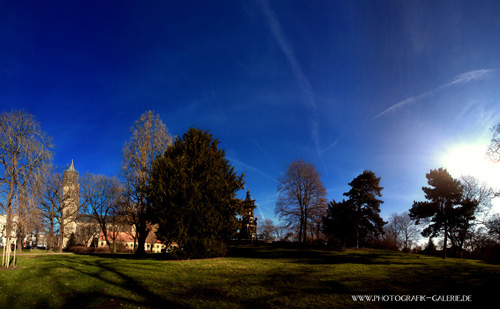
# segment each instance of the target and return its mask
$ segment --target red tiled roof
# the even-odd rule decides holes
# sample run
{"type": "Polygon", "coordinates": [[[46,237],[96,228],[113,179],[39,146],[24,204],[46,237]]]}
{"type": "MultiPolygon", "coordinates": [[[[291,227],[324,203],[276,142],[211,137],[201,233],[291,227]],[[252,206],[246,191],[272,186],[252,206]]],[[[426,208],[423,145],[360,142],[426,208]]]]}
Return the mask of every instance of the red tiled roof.
{"type": "MultiPolygon", "coordinates": [[[[118,242],[134,242],[134,240],[135,232],[114,232],[109,231],[107,232],[108,236],[108,240],[111,241],[113,236],[117,233],[118,234],[116,240],[118,242]]],[[[103,233],[101,230],[99,237],[99,241],[105,241],[105,238],[103,233]]],[[[155,243],[162,243],[158,240],[155,240],[155,243]]]]}

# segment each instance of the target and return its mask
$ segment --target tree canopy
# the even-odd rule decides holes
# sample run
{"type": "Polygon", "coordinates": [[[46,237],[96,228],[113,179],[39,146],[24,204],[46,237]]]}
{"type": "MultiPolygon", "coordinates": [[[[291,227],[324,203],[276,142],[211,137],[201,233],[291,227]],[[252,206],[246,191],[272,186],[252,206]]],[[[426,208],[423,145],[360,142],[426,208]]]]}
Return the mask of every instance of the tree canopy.
{"type": "Polygon", "coordinates": [[[223,241],[235,235],[238,225],[237,216],[241,211],[241,200],[236,198],[236,192],[244,187],[243,175],[237,175],[225,156],[224,150],[218,148],[219,141],[213,138],[209,132],[191,128],[181,137],[177,137],[173,145],[166,150],[164,154],[156,159],[149,183],[148,200],[151,204],[154,221],[160,224],[157,233],[159,238],[169,242],[176,242],[183,250],[186,257],[206,257],[220,255],[224,253],[223,241]]]}
{"type": "Polygon", "coordinates": [[[446,258],[447,244],[448,239],[452,231],[463,224],[464,216],[470,216],[473,211],[471,211],[475,204],[469,200],[464,203],[463,196],[463,188],[460,182],[452,177],[446,169],[441,168],[430,171],[426,176],[430,187],[422,187],[427,201],[414,202],[409,214],[418,224],[422,221],[430,224],[421,232],[424,237],[435,237],[443,233],[444,238],[443,258],[446,258]]]}
{"type": "Polygon", "coordinates": [[[380,177],[377,178],[374,172],[367,170],[352,180],[349,184],[351,188],[349,192],[344,193],[344,196],[347,196],[355,208],[354,226],[356,233],[356,247],[358,247],[361,239],[371,234],[377,235],[383,232],[383,226],[385,223],[380,216],[380,205],[384,202],[376,198],[382,196],[381,192],[383,188],[379,186],[380,181],[380,177]]]}
{"type": "Polygon", "coordinates": [[[125,182],[125,186],[127,201],[124,206],[126,214],[129,219],[131,224],[135,225],[138,236],[138,245],[136,255],[145,255],[144,245],[149,232],[148,230],[150,218],[149,217],[149,205],[146,199],[146,193],[147,189],[153,162],[156,157],[162,154],[171,143],[172,138],[163,122],[158,114],[155,115],[152,111],[147,111],[135,122],[131,130],[132,135],[129,141],[125,143],[122,152],[122,171],[125,182]]]}
{"type": "Polygon", "coordinates": [[[313,223],[320,220],[326,210],[326,190],[320,179],[320,175],[312,163],[307,163],[298,159],[290,164],[285,174],[278,180],[278,199],[276,204],[275,213],[286,222],[288,227],[296,230],[299,242],[305,242],[308,231],[313,227],[313,223]]]}
{"type": "Polygon", "coordinates": [[[322,229],[323,233],[330,236],[337,246],[344,247],[352,247],[356,245],[356,239],[355,220],[356,214],[354,205],[349,199],[348,201],[344,200],[340,202],[333,200],[328,204],[327,212],[322,222],[322,229]]]}
{"type": "Polygon", "coordinates": [[[82,196],[86,203],[86,213],[98,223],[103,236],[112,253],[116,253],[117,248],[116,240],[118,235],[120,222],[122,214],[123,196],[123,190],[122,185],[116,177],[110,177],[102,175],[97,175],[86,173],[82,180],[82,196]]]}
{"type": "Polygon", "coordinates": [[[383,227],[385,223],[380,216],[380,205],[384,202],[376,198],[381,196],[381,190],[384,188],[379,186],[380,181],[380,177],[377,178],[374,172],[366,170],[350,182],[351,189],[343,195],[349,198],[340,202],[333,201],[329,203],[327,214],[323,219],[323,232],[336,240],[343,246],[355,246],[359,249],[359,245],[367,245],[371,237],[383,233],[383,227]]]}
{"type": "MultiPolygon", "coordinates": [[[[52,148],[51,138],[42,130],[40,125],[36,120],[34,116],[22,110],[13,110],[10,112],[2,112],[0,115],[0,205],[6,213],[5,235],[6,239],[6,243],[10,243],[14,228],[14,224],[13,220],[15,207],[18,214],[22,214],[19,219],[24,219],[26,213],[31,213],[27,209],[33,209],[36,193],[39,189],[34,188],[40,184],[35,178],[40,178],[45,165],[49,163],[52,158],[51,148],[52,148]]],[[[9,267],[10,246],[4,246],[5,256],[8,257],[3,259],[2,266],[9,267]]],[[[22,225],[18,224],[17,239],[17,243],[20,244],[22,240],[19,229],[22,225]]]]}

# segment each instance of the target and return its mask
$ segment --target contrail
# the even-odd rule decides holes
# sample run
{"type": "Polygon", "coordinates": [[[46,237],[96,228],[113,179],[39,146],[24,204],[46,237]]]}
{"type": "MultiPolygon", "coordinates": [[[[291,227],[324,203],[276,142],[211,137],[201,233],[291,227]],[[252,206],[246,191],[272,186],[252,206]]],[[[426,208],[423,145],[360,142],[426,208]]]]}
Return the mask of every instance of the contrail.
{"type": "Polygon", "coordinates": [[[431,90],[416,96],[408,98],[393,105],[373,118],[375,119],[380,117],[389,112],[394,111],[407,105],[415,103],[420,100],[428,96],[433,94],[437,91],[454,85],[466,83],[487,77],[490,74],[496,70],[490,69],[483,69],[481,70],[476,70],[464,73],[456,76],[452,81],[435,88],[431,90]]]}
{"type": "Polygon", "coordinates": [[[265,177],[274,181],[275,182],[277,182],[276,178],[273,177],[256,168],[245,163],[234,158],[227,156],[226,157],[228,160],[240,165],[245,168],[248,169],[252,170],[260,174],[265,177]]]}
{"type": "Polygon", "coordinates": [[[270,7],[267,1],[260,1],[262,10],[268,22],[272,34],[277,44],[285,56],[292,70],[294,76],[302,90],[306,104],[312,109],[310,133],[315,145],[316,152],[319,156],[321,149],[319,139],[319,118],[316,104],[310,81],[304,73],[301,66],[296,57],[293,49],[286,39],[286,38],[281,29],[281,26],[273,11],[270,7]]]}

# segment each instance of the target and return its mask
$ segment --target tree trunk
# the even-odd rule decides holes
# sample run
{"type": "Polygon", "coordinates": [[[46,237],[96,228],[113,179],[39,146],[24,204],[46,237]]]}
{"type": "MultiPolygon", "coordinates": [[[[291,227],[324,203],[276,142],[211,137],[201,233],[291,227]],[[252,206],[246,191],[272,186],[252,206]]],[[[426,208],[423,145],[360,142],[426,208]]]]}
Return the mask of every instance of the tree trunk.
{"type": "Polygon", "coordinates": [[[356,248],[359,249],[359,230],[360,229],[356,228],[356,248]]]}
{"type": "Polygon", "coordinates": [[[444,240],[443,255],[443,259],[446,259],[447,249],[447,243],[448,231],[448,227],[446,223],[445,227],[444,240]]]}
{"type": "Polygon", "coordinates": [[[115,253],[114,250],[114,243],[112,244],[109,240],[108,236],[108,232],[105,221],[103,224],[102,222],[100,223],[101,229],[102,234],[103,232],[104,239],[106,243],[106,244],[110,250],[111,253],[115,253]]]}
{"type": "Polygon", "coordinates": [[[16,239],[16,252],[17,250],[20,254],[22,251],[23,246],[24,248],[22,241],[23,243],[24,236],[18,235],[18,237],[16,239]]]}
{"type": "Polygon", "coordinates": [[[2,254],[2,268],[5,264],[5,260],[6,250],[5,251],[6,247],[6,244],[4,244],[2,254]]]}
{"type": "Polygon", "coordinates": [[[64,223],[61,223],[65,220],[61,220],[59,231],[59,237],[58,248],[58,252],[61,253],[63,249],[64,233],[64,223]]]}
{"type": "MultiPolygon", "coordinates": [[[[46,239],[47,243],[47,247],[46,245],[47,250],[52,249],[53,240],[53,236],[54,232],[53,233],[53,228],[54,227],[50,226],[50,230],[49,231],[46,239]]],[[[37,237],[37,244],[39,239],[37,237]]]]}
{"type": "Polygon", "coordinates": [[[1,265],[8,268],[10,263],[10,251],[11,253],[10,239],[12,231],[12,223],[13,219],[12,212],[12,201],[14,192],[13,190],[14,186],[14,182],[11,181],[10,185],[9,183],[9,190],[6,203],[7,208],[6,211],[6,221],[5,232],[6,238],[5,251],[5,259],[1,265]]]}
{"type": "Polygon", "coordinates": [[[137,256],[142,256],[146,255],[145,248],[146,239],[148,235],[148,230],[147,232],[146,224],[139,224],[136,231],[137,233],[138,245],[135,254],[137,256]]]}
{"type": "Polygon", "coordinates": [[[299,233],[298,238],[299,236],[299,243],[302,243],[303,241],[303,222],[302,215],[299,222],[299,233]]]}
{"type": "MultiPolygon", "coordinates": [[[[16,237],[16,249],[18,252],[22,252],[23,244],[23,240],[26,236],[21,226],[21,224],[22,223],[18,222],[17,226],[16,237]]],[[[17,220],[19,221],[21,220],[17,220]]]]}
{"type": "Polygon", "coordinates": [[[16,262],[16,243],[18,242],[14,242],[14,249],[13,258],[12,265],[15,266],[16,262]]]}
{"type": "Polygon", "coordinates": [[[308,216],[306,210],[304,213],[304,225],[303,223],[304,231],[304,243],[307,243],[307,236],[308,216]]]}

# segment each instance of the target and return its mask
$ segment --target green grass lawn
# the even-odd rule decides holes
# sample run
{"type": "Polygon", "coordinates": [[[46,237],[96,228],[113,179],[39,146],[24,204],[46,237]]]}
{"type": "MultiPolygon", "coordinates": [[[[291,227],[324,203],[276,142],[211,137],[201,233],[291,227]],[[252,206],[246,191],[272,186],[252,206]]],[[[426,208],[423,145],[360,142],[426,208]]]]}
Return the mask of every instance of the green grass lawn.
{"type": "MultiPolygon", "coordinates": [[[[239,247],[232,249],[229,257],[219,259],[186,261],[163,261],[155,255],[138,261],[130,255],[20,255],[16,269],[0,269],[0,308],[27,308],[50,307],[61,308],[96,307],[106,308],[123,307],[162,307],[258,308],[319,307],[325,308],[399,306],[403,303],[375,302],[353,302],[351,295],[363,294],[388,295],[472,295],[472,303],[465,303],[471,307],[496,298],[500,285],[500,266],[486,264],[480,261],[453,259],[444,260],[427,256],[375,250],[358,250],[334,251],[239,247]]],[[[425,303],[411,303],[420,306],[438,305],[429,300],[425,303]]],[[[439,303],[441,305],[463,305],[456,303],[439,303]]]]}

